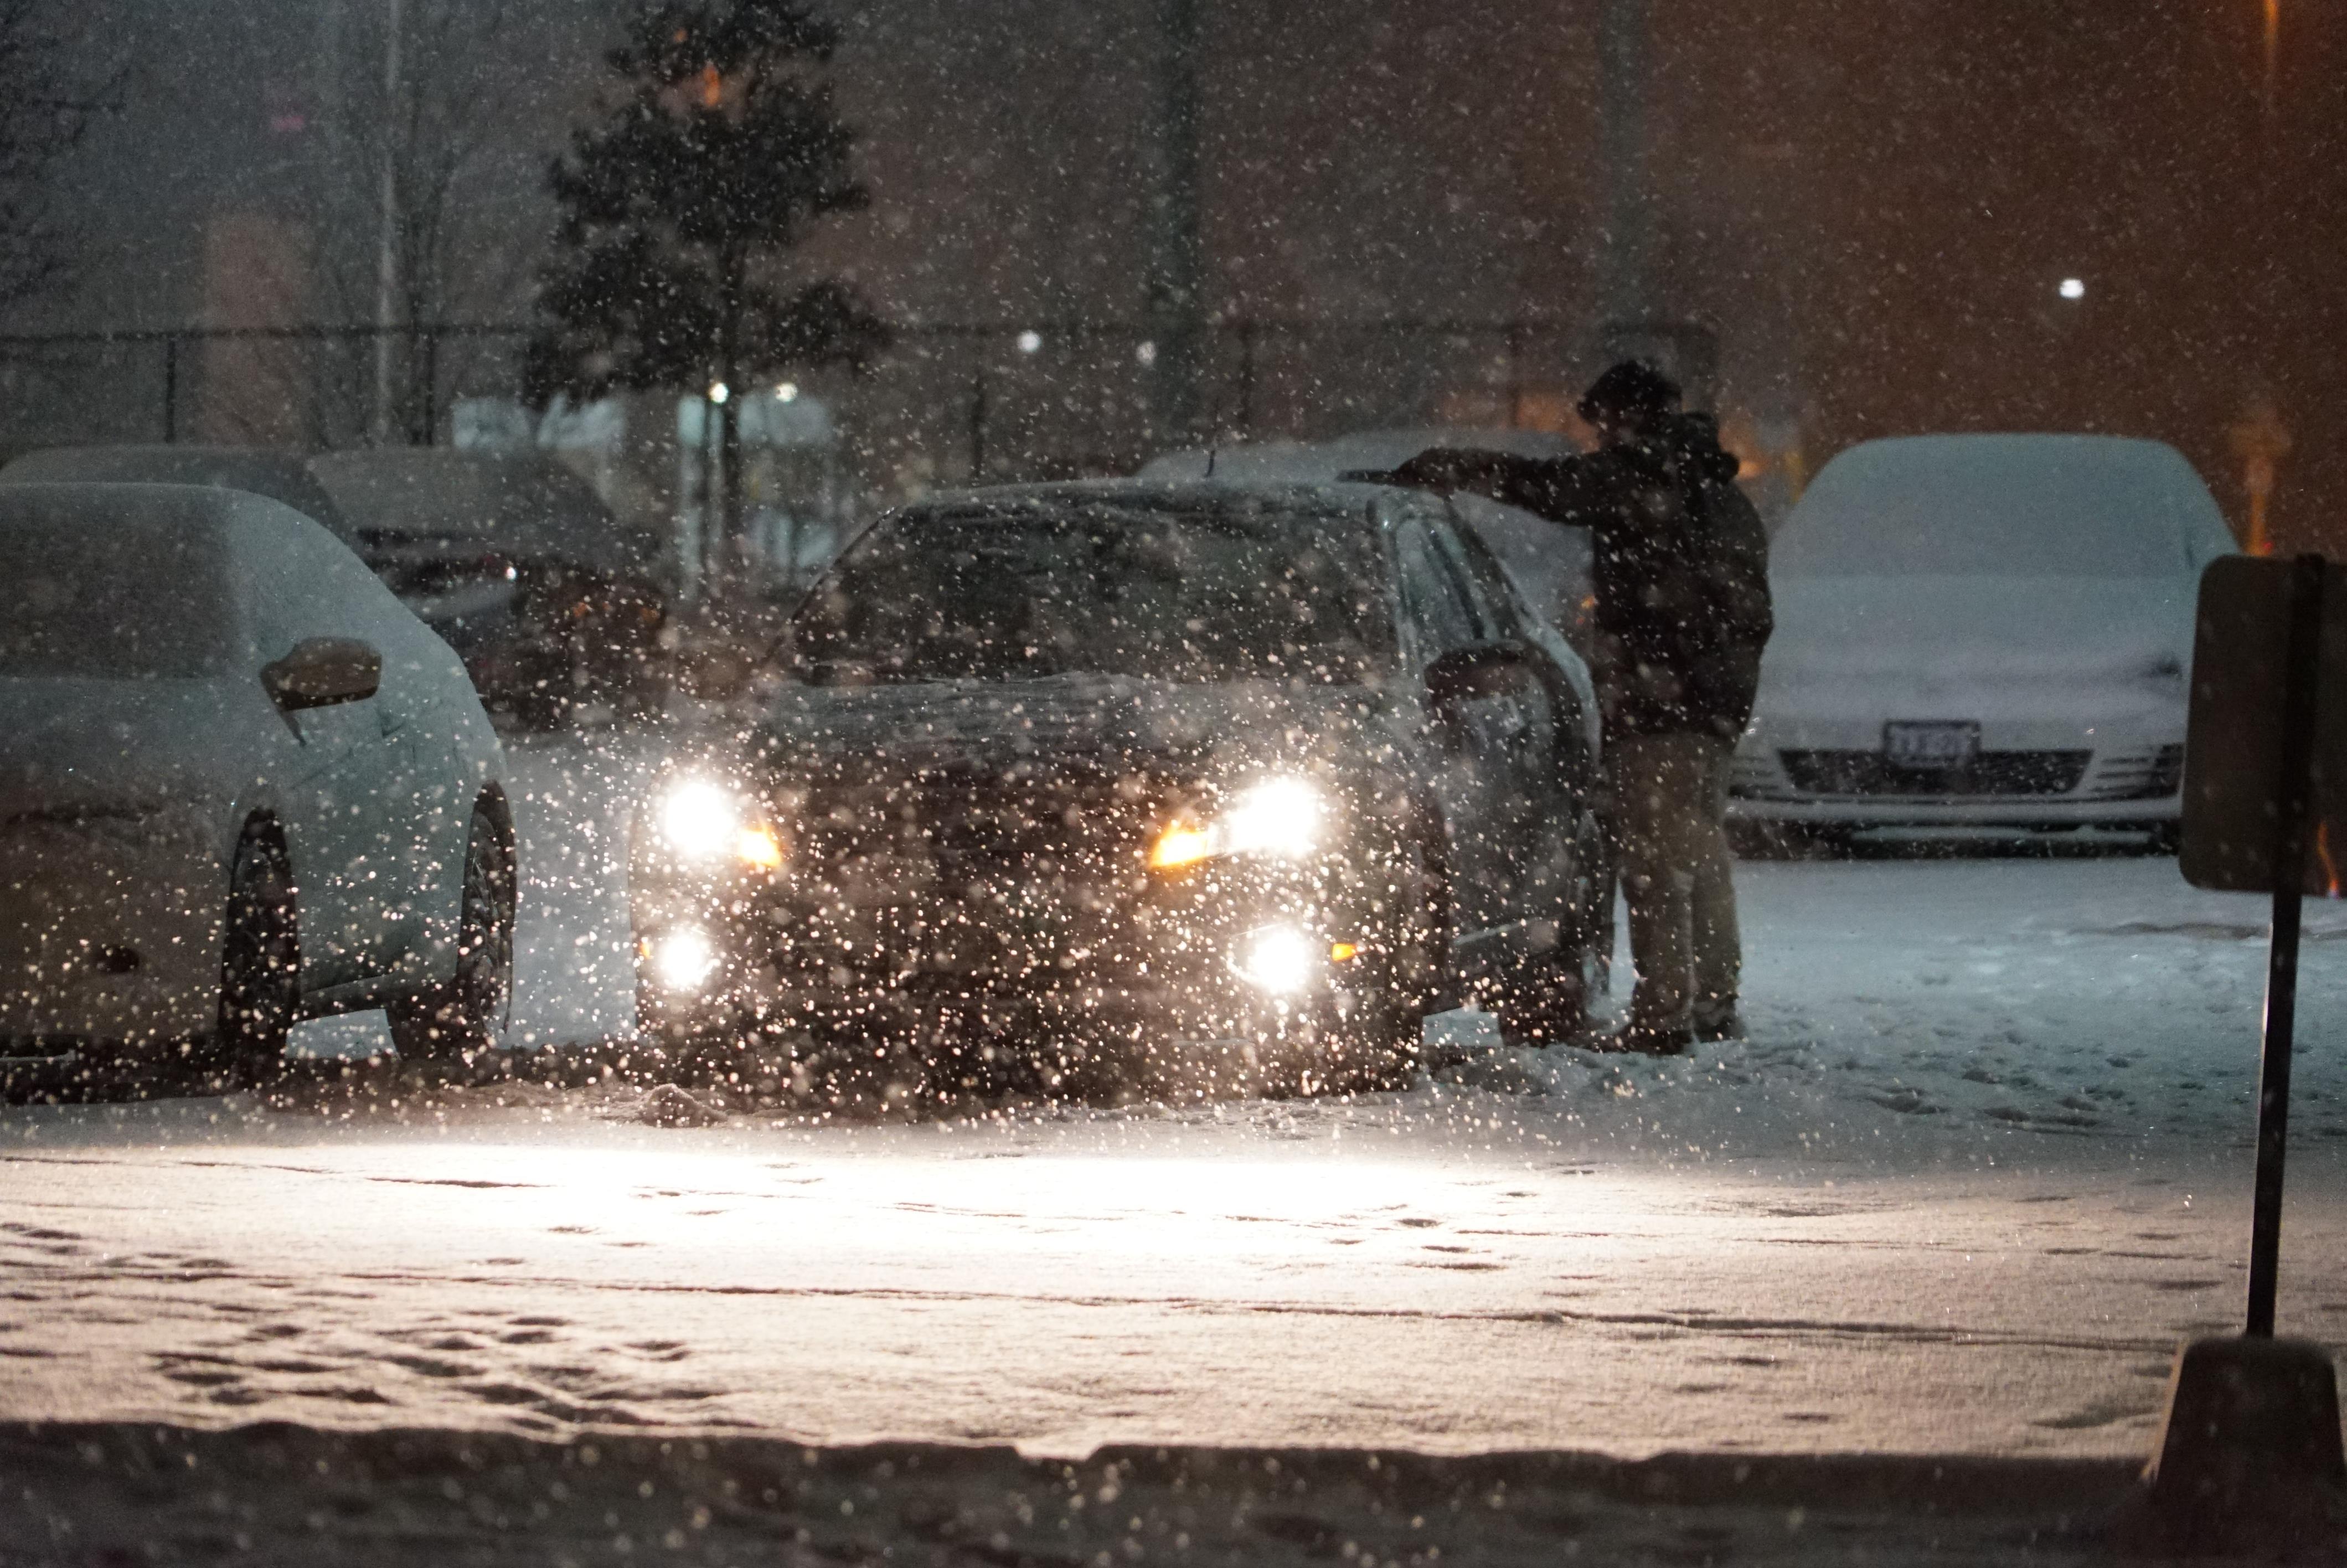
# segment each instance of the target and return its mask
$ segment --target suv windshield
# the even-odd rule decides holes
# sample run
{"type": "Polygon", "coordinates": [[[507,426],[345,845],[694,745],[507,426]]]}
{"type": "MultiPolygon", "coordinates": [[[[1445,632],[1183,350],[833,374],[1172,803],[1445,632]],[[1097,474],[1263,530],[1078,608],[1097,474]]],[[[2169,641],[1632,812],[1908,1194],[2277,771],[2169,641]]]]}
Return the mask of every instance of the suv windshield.
{"type": "Polygon", "coordinates": [[[0,677],[117,679],[201,677],[219,673],[227,664],[233,600],[210,532],[118,519],[98,532],[83,521],[32,521],[0,524],[0,580],[8,583],[12,604],[0,620],[0,677]]]}
{"type": "Polygon", "coordinates": [[[796,649],[819,679],[865,675],[888,681],[1020,678],[1075,672],[1131,675],[1191,682],[1254,678],[1356,682],[1385,667],[1391,647],[1390,620],[1368,564],[1377,559],[1373,538],[1360,522],[1324,512],[1239,501],[1219,507],[1155,504],[1142,497],[1037,497],[902,513],[882,522],[845,558],[796,620],[796,649]]]}

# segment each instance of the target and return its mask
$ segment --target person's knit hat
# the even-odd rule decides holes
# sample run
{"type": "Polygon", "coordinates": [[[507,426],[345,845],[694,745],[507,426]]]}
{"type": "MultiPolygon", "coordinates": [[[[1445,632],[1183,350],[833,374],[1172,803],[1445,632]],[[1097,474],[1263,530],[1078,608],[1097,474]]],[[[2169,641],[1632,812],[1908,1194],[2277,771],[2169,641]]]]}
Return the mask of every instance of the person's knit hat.
{"type": "Polygon", "coordinates": [[[1628,415],[1649,420],[1668,412],[1682,397],[1680,385],[1645,361],[1633,359],[1620,362],[1608,368],[1593,383],[1578,404],[1578,413],[1583,420],[1594,425],[1628,415]]]}

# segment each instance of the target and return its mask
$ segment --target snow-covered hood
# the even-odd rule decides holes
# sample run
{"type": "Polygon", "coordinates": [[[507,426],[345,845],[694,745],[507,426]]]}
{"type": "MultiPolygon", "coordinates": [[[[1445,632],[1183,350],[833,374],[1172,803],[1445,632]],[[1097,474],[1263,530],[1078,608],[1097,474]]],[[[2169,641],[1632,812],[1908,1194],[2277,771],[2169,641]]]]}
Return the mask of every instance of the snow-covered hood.
{"type": "Polygon", "coordinates": [[[135,681],[0,678],[0,823],[54,815],[136,815],[152,813],[206,814],[213,804],[233,799],[254,773],[254,716],[274,717],[249,680],[159,680],[135,681]]]}
{"type": "Polygon", "coordinates": [[[1913,577],[1787,577],[1775,580],[1776,629],[1764,662],[1763,686],[1869,679],[1991,682],[2054,681],[2078,686],[2178,680],[2189,664],[2193,630],[2193,586],[2184,579],[2106,579],[2004,576],[1917,576],[1913,577]]]}
{"type": "Polygon", "coordinates": [[[1163,769],[1203,774],[1267,764],[1341,765],[1368,742],[1391,733],[1391,706],[1378,692],[1357,686],[1294,686],[1258,682],[1186,683],[1104,675],[1065,675],[1030,681],[966,681],[843,687],[785,686],[762,725],[768,758],[784,770],[842,768],[889,772],[961,767],[999,768],[1026,764],[1163,769]]]}

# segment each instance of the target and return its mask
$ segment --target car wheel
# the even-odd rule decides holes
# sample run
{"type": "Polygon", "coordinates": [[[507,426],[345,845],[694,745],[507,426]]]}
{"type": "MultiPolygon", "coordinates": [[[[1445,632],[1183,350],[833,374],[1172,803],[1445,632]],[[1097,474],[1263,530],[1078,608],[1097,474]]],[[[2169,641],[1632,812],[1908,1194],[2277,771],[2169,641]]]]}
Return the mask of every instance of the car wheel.
{"type": "Polygon", "coordinates": [[[388,1010],[394,1041],[403,1060],[454,1067],[472,1064],[492,1048],[497,1021],[508,1006],[512,990],[518,874],[511,834],[497,813],[486,804],[476,806],[466,847],[456,974],[388,1010]]]}
{"type": "Polygon", "coordinates": [[[1591,997],[1604,988],[1615,938],[1614,914],[1615,867],[1607,834],[1595,814],[1584,814],[1575,836],[1575,877],[1570,891],[1570,907],[1557,925],[1557,943],[1547,951],[1524,954],[1516,958],[1491,989],[1489,1000],[1508,1044],[1538,1046],[1570,1041],[1585,1033],[1591,997]]]}
{"type": "Polygon", "coordinates": [[[214,1037],[198,1064],[223,1088],[265,1081],[281,1070],[290,1032],[300,1012],[297,896],[285,848],[271,835],[254,833],[240,843],[233,866],[224,922],[221,989],[214,1037]]]}
{"type": "Polygon", "coordinates": [[[1491,999],[1504,1040],[1511,1045],[1543,1046],[1571,1041],[1586,1032],[1588,1003],[1594,981],[1594,958],[1586,946],[1569,945],[1546,953],[1518,958],[1491,999]]]}
{"type": "Polygon", "coordinates": [[[1344,1069],[1331,1079],[1336,1087],[1378,1091],[1406,1089],[1414,1081],[1421,1063],[1425,1016],[1450,986],[1451,918],[1448,881],[1440,855],[1424,834],[1407,840],[1399,852],[1388,913],[1392,945],[1385,984],[1364,991],[1353,1013],[1334,1031],[1336,1049],[1344,1069]]]}

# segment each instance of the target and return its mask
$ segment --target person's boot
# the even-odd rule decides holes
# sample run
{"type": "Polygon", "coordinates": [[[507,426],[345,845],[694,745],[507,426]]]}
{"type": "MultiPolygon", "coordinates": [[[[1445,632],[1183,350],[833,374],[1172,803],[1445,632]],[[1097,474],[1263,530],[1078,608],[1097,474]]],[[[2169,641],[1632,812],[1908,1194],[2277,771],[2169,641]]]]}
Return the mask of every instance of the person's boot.
{"type": "Polygon", "coordinates": [[[1658,1025],[1634,1020],[1601,1042],[1601,1049],[1660,1056],[1683,1055],[1694,1042],[1696,1031],[1687,1024],[1658,1025]]]}
{"type": "Polygon", "coordinates": [[[1708,1043],[1742,1040],[1747,1037],[1747,1027],[1735,999],[1729,997],[1717,1005],[1698,1007],[1694,1014],[1693,1037],[1696,1041],[1708,1043]]]}

